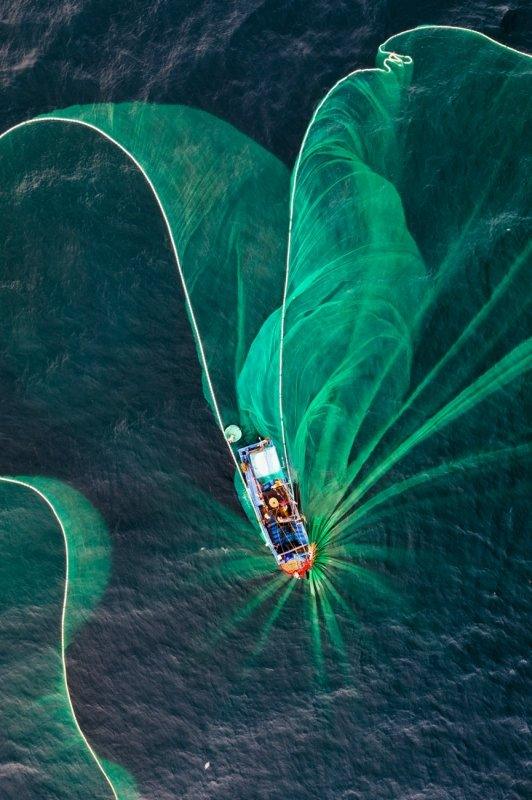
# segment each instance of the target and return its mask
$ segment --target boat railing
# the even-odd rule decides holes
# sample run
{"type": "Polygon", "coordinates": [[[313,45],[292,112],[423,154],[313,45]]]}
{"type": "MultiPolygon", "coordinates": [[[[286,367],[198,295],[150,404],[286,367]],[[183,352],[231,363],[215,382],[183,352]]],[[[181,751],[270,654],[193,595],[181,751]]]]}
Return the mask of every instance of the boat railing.
{"type": "Polygon", "coordinates": [[[304,544],[306,545],[300,545],[296,547],[289,550],[283,552],[279,554],[283,557],[293,554],[299,551],[303,551],[308,552],[309,550],[309,545],[304,544]]]}

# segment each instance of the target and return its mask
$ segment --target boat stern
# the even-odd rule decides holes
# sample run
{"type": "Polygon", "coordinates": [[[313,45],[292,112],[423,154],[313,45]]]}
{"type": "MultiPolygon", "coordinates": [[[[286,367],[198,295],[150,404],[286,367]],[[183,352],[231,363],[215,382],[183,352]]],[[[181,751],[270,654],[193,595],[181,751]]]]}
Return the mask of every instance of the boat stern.
{"type": "Polygon", "coordinates": [[[290,557],[281,561],[279,565],[281,570],[286,574],[297,579],[308,577],[308,573],[312,568],[315,558],[316,547],[315,543],[311,543],[306,552],[290,554],[290,557]]]}

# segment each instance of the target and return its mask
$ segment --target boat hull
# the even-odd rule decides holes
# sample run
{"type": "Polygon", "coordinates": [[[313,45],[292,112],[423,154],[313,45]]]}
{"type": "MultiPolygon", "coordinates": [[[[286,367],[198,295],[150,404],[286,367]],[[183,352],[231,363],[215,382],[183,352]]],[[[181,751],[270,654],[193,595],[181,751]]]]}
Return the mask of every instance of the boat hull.
{"type": "Polygon", "coordinates": [[[303,518],[300,514],[286,470],[281,463],[272,440],[266,439],[238,450],[241,465],[249,497],[252,503],[265,540],[279,568],[290,577],[301,578],[307,576],[314,563],[315,553],[315,545],[310,543],[303,518]]]}

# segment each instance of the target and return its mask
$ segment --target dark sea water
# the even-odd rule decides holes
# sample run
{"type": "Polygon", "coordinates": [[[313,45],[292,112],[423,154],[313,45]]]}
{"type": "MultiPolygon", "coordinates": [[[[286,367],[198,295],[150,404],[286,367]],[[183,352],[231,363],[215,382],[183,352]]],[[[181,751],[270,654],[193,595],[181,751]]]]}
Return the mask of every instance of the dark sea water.
{"type": "MultiPolygon", "coordinates": [[[[272,604],[250,607],[272,576],[245,581],[228,558],[236,540],[245,553],[261,547],[258,535],[246,522],[234,492],[232,464],[202,391],[201,373],[163,221],[143,178],[122,154],[80,128],[50,126],[37,134],[29,130],[0,167],[2,258],[0,269],[0,475],[47,475],[75,486],[101,514],[111,538],[108,586],[91,619],[77,632],[68,650],[69,683],[79,725],[98,754],[129,772],[145,800],[197,799],[434,800],[519,800],[528,796],[526,765],[530,744],[526,702],[530,637],[526,483],[520,464],[478,478],[464,517],[455,519],[452,496],[424,539],[408,514],[396,517],[385,532],[387,544],[405,553],[405,558],[376,567],[389,588],[380,594],[354,590],[353,611],[337,609],[346,658],[326,638],[321,658],[313,645],[308,607],[294,590],[259,653],[256,645],[268,630],[272,604]],[[482,508],[477,498],[501,495],[512,500],[482,508]]],[[[532,13],[525,2],[492,3],[392,2],[138,2],[5,0],[0,19],[1,130],[35,115],[74,104],[134,100],[194,106],[227,121],[291,166],[315,105],[335,81],[356,68],[373,66],[378,45],[390,35],[423,23],[469,26],[517,49],[530,50],[532,13]]],[[[52,674],[60,675],[58,649],[65,554],[57,526],[35,496],[0,483],[2,688],[5,723],[0,723],[0,799],[111,798],[53,696],[52,674]]],[[[519,428],[525,404],[512,397],[502,426],[519,428]]],[[[453,450],[443,436],[441,451],[453,450]]]]}

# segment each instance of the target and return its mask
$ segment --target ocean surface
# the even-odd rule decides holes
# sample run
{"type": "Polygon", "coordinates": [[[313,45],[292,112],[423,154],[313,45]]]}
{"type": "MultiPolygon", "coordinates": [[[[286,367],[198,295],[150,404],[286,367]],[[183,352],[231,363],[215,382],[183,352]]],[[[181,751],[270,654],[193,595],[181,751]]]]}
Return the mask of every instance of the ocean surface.
{"type": "MultiPolygon", "coordinates": [[[[56,492],[66,515],[95,536],[75,540],[69,568],[90,571],[92,594],[75,596],[67,640],[66,663],[72,704],[83,735],[109,768],[124,799],[273,800],[518,800],[529,796],[526,768],[530,745],[526,687],[530,674],[530,585],[526,475],[522,457],[526,420],[525,383],[501,390],[468,424],[439,431],[432,449],[417,451],[410,467],[424,471],[445,460],[473,456],[483,443],[512,450],[511,457],[475,474],[454,473],[430,495],[394,505],[381,519],[369,519],[360,575],[344,571],[336,584],[346,603],[309,600],[308,585],[298,583],[288,597],[271,594],[274,567],[252,566],[265,549],[238,502],[232,463],[205,395],[197,353],[165,225],[145,180],[123,153],[80,127],[49,124],[2,143],[0,170],[2,257],[0,268],[0,476],[41,476],[57,483],[38,485],[56,492]],[[60,489],[66,483],[85,501],[60,489]]],[[[280,184],[293,166],[314,108],[333,84],[354,69],[373,67],[379,45],[392,35],[421,24],[468,26],[520,51],[530,51],[532,16],[528,3],[266,2],[8,2],[1,8],[0,72],[2,132],[20,121],[74,105],[136,101],[194,107],[228,123],[276,157],[280,184]]],[[[26,486],[0,483],[0,800],[114,797],[74,721],[63,686],[61,647],[65,552],[61,531],[48,506],[26,486]]],[[[530,318],[512,313],[531,284],[519,282],[491,329],[497,359],[526,339],[530,318]]],[[[456,294],[490,294],[498,274],[489,265],[501,255],[496,248],[476,274],[466,274],[456,294]]],[[[444,339],[436,323],[424,330],[415,365],[421,378],[444,339]]],[[[433,229],[412,201],[405,212],[428,262],[433,229]]],[[[524,236],[526,219],[506,207],[504,222],[524,236]]],[[[458,302],[451,292],[445,299],[449,320],[458,302]]],[[[393,473],[398,481],[410,474],[402,466],[393,473]]]]}

